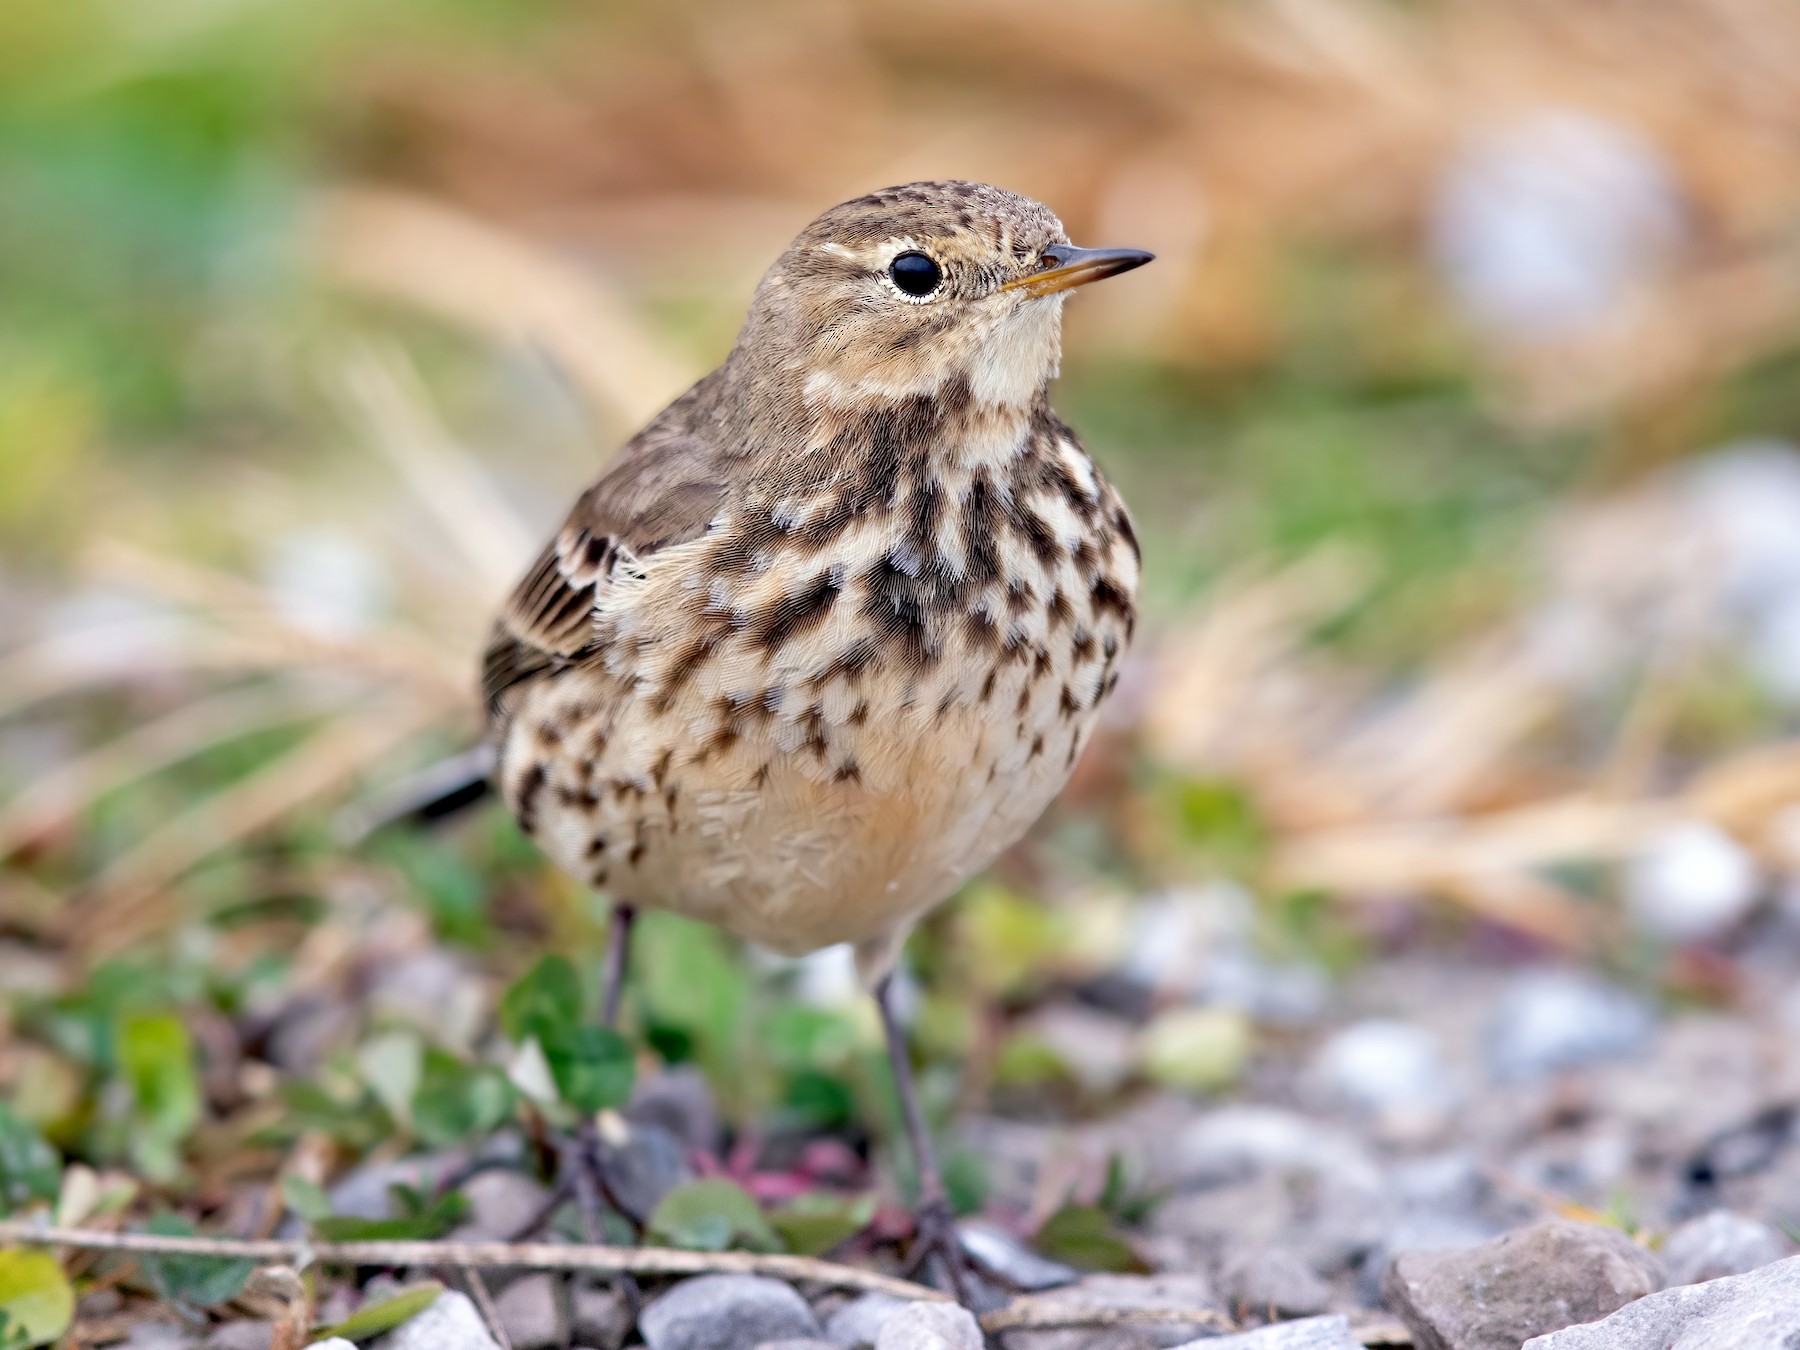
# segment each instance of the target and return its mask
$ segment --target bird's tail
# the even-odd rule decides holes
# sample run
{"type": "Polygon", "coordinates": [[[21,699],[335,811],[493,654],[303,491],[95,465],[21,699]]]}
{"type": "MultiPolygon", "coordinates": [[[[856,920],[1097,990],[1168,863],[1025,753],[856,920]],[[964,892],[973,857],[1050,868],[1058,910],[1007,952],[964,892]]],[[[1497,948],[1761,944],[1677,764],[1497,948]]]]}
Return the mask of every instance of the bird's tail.
{"type": "Polygon", "coordinates": [[[422,825],[440,821],[480,802],[492,789],[491,777],[498,755],[493,745],[485,742],[407,776],[371,800],[346,808],[336,819],[336,835],[345,846],[357,845],[381,830],[399,824],[422,825]]]}

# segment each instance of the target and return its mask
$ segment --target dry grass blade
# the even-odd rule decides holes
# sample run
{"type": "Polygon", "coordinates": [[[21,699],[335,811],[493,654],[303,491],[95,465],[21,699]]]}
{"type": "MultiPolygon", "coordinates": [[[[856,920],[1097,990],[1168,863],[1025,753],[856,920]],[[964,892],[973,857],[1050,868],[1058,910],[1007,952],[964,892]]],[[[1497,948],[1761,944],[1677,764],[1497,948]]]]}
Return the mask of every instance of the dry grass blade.
{"type": "Polygon", "coordinates": [[[160,924],[165,917],[152,904],[172,882],[212,855],[281,820],[287,814],[356,780],[368,767],[446,714],[447,707],[416,704],[337,722],[239,782],[186,810],[106,866],[69,909],[67,927],[94,956],[117,952],[160,924]]]}
{"type": "Polygon", "coordinates": [[[525,566],[535,545],[531,535],[503,504],[475,464],[432,415],[427,394],[402,354],[365,348],[343,366],[338,379],[347,403],[367,427],[371,441],[394,462],[414,496],[435,514],[446,538],[463,553],[483,587],[497,598],[525,566]]]}
{"type": "Polygon", "coordinates": [[[213,747],[257,732],[300,721],[329,707],[340,700],[257,684],[198,699],[162,717],[141,724],[123,736],[57,766],[0,807],[0,857],[7,856],[74,819],[100,798],[213,747]]]}
{"type": "Polygon", "coordinates": [[[699,373],[673,354],[593,274],[562,263],[528,242],[443,204],[393,191],[345,188],[326,201],[316,240],[323,268],[343,284],[406,302],[483,333],[509,340],[527,339],[540,344],[571,371],[588,395],[621,426],[636,427],[687,386],[699,373]]]}
{"type": "Polygon", "coordinates": [[[91,565],[106,576],[189,611],[212,626],[229,629],[230,649],[240,651],[248,669],[313,666],[370,676],[387,685],[417,690],[423,697],[469,701],[474,654],[458,652],[410,633],[390,630],[364,634],[327,636],[289,621],[266,592],[239,577],[109,541],[92,551],[91,565]]]}

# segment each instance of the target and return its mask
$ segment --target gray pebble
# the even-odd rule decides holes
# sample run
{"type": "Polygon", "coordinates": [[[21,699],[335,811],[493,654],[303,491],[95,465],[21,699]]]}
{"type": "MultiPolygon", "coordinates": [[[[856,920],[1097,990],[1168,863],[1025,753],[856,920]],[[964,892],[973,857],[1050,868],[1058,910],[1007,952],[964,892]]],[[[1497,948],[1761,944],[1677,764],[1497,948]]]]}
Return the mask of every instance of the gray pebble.
{"type": "Polygon", "coordinates": [[[1393,1259],[1383,1286],[1390,1305],[1413,1333],[1418,1350],[1515,1350],[1526,1338],[1602,1317],[1662,1286],[1663,1272],[1657,1259],[1615,1228],[1556,1220],[1513,1231],[1479,1247],[1446,1252],[1404,1252],[1393,1259]]]}
{"type": "Polygon", "coordinates": [[[884,1323],[908,1304],[906,1300],[877,1292],[869,1292],[856,1297],[830,1314],[824,1323],[825,1338],[841,1346],[857,1348],[873,1346],[884,1323]]]}
{"type": "Polygon", "coordinates": [[[548,1350],[566,1345],[569,1334],[569,1326],[556,1278],[548,1272],[538,1272],[523,1276],[506,1286],[495,1298],[495,1310],[513,1350],[548,1350]]]}
{"type": "Polygon", "coordinates": [[[1330,1303],[1330,1291],[1319,1277],[1289,1248],[1265,1245],[1244,1250],[1228,1258],[1219,1272],[1220,1292],[1229,1307],[1243,1316],[1304,1317],[1325,1312],[1330,1303]]]}
{"type": "Polygon", "coordinates": [[[269,1350],[273,1343],[274,1327],[271,1323],[256,1321],[240,1321],[226,1324],[215,1329],[204,1342],[204,1350],[269,1350]]]}
{"type": "Polygon", "coordinates": [[[1487,1029],[1486,1048],[1490,1070],[1496,1079],[1507,1082],[1526,1081],[1590,1064],[1634,1057],[1646,1048],[1656,1024],[1650,1008],[1637,996],[1584,972],[1546,970],[1529,972],[1514,979],[1498,1001],[1487,1029]]]}
{"type": "Polygon", "coordinates": [[[750,1350],[768,1340],[818,1337],[821,1331],[811,1309],[794,1289],[778,1281],[747,1275],[709,1275],[682,1281],[645,1308],[638,1321],[649,1350],[750,1350]]]}
{"type": "Polygon", "coordinates": [[[577,1341],[596,1350],[619,1350],[631,1333],[635,1320],[629,1301],[617,1286],[578,1286],[571,1293],[571,1312],[572,1332],[577,1341]]]}
{"type": "Polygon", "coordinates": [[[1791,1255],[1794,1246],[1782,1233],[1753,1219],[1720,1209],[1684,1223],[1668,1237],[1661,1253],[1671,1285],[1684,1285],[1747,1273],[1791,1255]]]}
{"type": "Polygon", "coordinates": [[[875,1343],[875,1350],[983,1350],[984,1340],[980,1327],[971,1313],[961,1306],[945,1303],[913,1303],[901,1309],[886,1320],[875,1343]]]}

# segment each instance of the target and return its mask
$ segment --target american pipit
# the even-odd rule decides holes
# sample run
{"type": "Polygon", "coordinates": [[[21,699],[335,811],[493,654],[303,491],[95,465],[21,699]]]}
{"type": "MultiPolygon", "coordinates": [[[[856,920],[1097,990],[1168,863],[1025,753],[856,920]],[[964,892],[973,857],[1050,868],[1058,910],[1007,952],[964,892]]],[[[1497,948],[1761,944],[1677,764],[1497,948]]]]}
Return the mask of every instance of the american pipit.
{"type": "Polygon", "coordinates": [[[882,190],[832,208],[805,229],[763,278],[731,356],[632,439],[525,575],[495,625],[483,671],[503,795],[524,828],[559,865],[616,899],[605,1016],[615,1016],[632,910],[649,905],[711,922],[778,952],[799,954],[846,941],[881,1008],[922,1185],[917,1250],[941,1254],[958,1285],[961,1257],[889,996],[891,968],[911,927],[1025,831],[1067,781],[1132,634],[1139,554],[1125,506],[1047,401],[1060,356],[1061,307],[1069,289],[1149,262],[1137,249],[1077,249],[1044,205],[982,183],[929,182],[882,190]]]}

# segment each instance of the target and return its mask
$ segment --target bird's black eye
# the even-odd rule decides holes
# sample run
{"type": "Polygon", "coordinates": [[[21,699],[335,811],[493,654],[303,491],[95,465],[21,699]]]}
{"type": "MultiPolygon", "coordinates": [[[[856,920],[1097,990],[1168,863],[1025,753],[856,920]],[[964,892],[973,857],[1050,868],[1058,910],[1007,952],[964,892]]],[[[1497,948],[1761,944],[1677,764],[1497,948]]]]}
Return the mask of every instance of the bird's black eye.
{"type": "Polygon", "coordinates": [[[915,297],[924,297],[935,291],[943,281],[943,273],[938,264],[926,254],[916,251],[907,251],[895,257],[890,265],[889,272],[893,281],[902,292],[915,297]]]}

